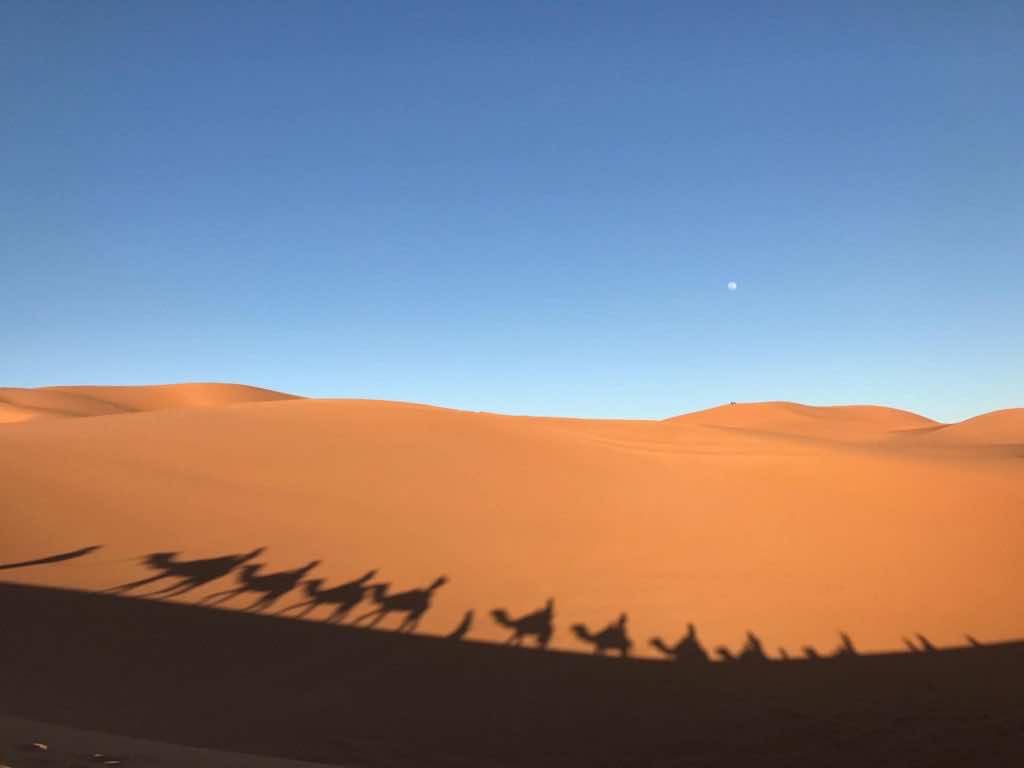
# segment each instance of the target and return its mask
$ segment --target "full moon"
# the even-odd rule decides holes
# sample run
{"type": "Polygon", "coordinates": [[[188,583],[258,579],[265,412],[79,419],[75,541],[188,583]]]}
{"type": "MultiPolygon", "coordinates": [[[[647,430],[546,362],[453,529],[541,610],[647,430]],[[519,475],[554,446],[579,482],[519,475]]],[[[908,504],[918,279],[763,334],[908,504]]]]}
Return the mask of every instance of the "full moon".
{"type": "Polygon", "coordinates": [[[727,286],[728,290],[733,291],[737,290],[737,283],[734,281],[728,281],[727,286]]]}

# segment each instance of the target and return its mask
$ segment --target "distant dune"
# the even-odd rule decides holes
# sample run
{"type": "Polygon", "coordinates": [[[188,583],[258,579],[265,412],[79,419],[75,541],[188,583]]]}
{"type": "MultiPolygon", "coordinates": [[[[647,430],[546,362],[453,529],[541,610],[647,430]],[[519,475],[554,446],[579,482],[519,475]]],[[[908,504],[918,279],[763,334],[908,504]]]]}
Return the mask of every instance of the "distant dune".
{"type": "Polygon", "coordinates": [[[920,415],[898,409],[869,405],[817,407],[788,402],[765,402],[726,405],[670,418],[667,422],[683,425],[694,425],[769,432],[785,435],[811,436],[837,440],[865,437],[875,438],[889,432],[938,426],[938,423],[920,415]]]}
{"type": "Polygon", "coordinates": [[[932,439],[953,442],[984,444],[1024,444],[1024,408],[1015,408],[996,411],[980,415],[955,424],[945,425],[931,435],[932,439]]]}
{"type": "Polygon", "coordinates": [[[141,386],[76,386],[32,388],[0,388],[0,422],[18,422],[50,417],[87,417],[179,408],[220,406],[233,404],[294,399],[295,396],[250,386],[218,383],[190,383],[186,384],[141,386]]]}
{"type": "MultiPolygon", "coordinates": [[[[577,620],[597,629],[626,611],[637,654],[647,653],[649,636],[677,637],[692,620],[707,645],[739,645],[747,629],[758,631],[770,653],[784,645],[794,654],[807,643],[829,652],[844,629],[863,650],[898,648],[903,635],[921,632],[937,644],[960,644],[965,632],[987,641],[1024,636],[1018,542],[1024,540],[1024,409],[999,411],[948,427],[908,412],[873,406],[811,407],[786,402],[729,405],[661,421],[601,420],[515,417],[379,401],[295,399],[281,393],[228,385],[0,390],[5,407],[36,415],[0,428],[0,485],[5,489],[0,563],[19,562],[102,543],[101,552],[63,564],[5,571],[6,580],[97,590],[150,574],[131,559],[153,551],[180,551],[185,559],[268,547],[263,559],[271,570],[322,560],[313,574],[336,584],[376,567],[394,591],[427,585],[442,573],[448,576],[420,630],[441,635],[453,629],[468,609],[477,611],[469,638],[502,641],[508,634],[487,615],[496,606],[521,615],[556,599],[555,647],[588,651],[567,629],[577,620]],[[43,418],[55,414],[95,418],[43,418]]],[[[232,586],[231,576],[182,600],[232,586]]],[[[243,597],[226,604],[237,608],[253,601],[243,597]]],[[[278,607],[299,599],[287,594],[278,607]]]]}

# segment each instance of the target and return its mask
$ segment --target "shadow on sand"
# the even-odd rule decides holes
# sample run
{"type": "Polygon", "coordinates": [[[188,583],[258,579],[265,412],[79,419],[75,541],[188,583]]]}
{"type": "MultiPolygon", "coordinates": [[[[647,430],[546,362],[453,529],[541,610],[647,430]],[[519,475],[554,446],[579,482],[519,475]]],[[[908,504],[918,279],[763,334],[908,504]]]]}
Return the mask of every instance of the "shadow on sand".
{"type": "Polygon", "coordinates": [[[37,559],[6,564],[0,564],[0,570],[6,570],[60,563],[79,558],[90,554],[102,548],[100,545],[95,545],[76,550],[43,557],[37,559]]]}
{"type": "MultiPolygon", "coordinates": [[[[1024,678],[1024,643],[941,649],[929,653],[865,655],[765,663],[708,663],[692,626],[674,646],[660,640],[655,646],[668,657],[697,661],[691,665],[630,658],[613,661],[579,653],[528,653],[494,644],[462,642],[239,611],[212,610],[204,606],[0,583],[0,677],[4,682],[2,713],[164,741],[337,764],[373,766],[724,766],[953,764],[1010,765],[1024,758],[1019,681],[1024,678]]],[[[415,601],[402,599],[402,624],[413,619],[415,601]]],[[[614,634],[627,623],[623,618],[606,627],[614,634]]],[[[745,649],[760,647],[748,637],[745,649]]]]}

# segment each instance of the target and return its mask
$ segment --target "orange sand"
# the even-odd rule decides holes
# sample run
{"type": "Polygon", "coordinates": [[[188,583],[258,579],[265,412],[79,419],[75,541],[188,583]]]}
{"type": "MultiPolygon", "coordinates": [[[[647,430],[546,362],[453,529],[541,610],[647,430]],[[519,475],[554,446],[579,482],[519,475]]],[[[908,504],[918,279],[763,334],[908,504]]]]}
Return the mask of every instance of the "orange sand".
{"type": "MultiPolygon", "coordinates": [[[[831,651],[841,628],[864,650],[899,648],[901,636],[921,632],[937,645],[960,644],[966,632],[986,642],[1022,636],[1020,542],[1024,541],[1024,409],[1002,410],[947,427],[907,412],[872,406],[817,408],[782,402],[724,406],[663,421],[588,420],[499,416],[380,401],[306,400],[250,387],[198,384],[157,387],[90,387],[1,390],[0,483],[4,491],[0,535],[0,563],[27,560],[98,543],[105,548],[87,557],[55,565],[5,571],[4,580],[93,589],[151,575],[127,557],[173,549],[192,559],[268,546],[264,559],[272,570],[323,560],[313,575],[340,582],[373,567],[398,590],[427,584],[442,573],[451,577],[420,626],[427,633],[449,632],[470,607],[478,614],[469,638],[502,640],[507,635],[486,614],[499,605],[515,615],[539,608],[550,595],[556,598],[556,647],[586,650],[567,630],[576,621],[598,628],[626,610],[637,653],[655,633],[673,641],[694,620],[706,646],[739,645],[747,628],[757,632],[771,654],[781,644],[796,654],[804,643],[831,651]]],[[[188,600],[234,585],[230,577],[184,597],[188,600]]]]}

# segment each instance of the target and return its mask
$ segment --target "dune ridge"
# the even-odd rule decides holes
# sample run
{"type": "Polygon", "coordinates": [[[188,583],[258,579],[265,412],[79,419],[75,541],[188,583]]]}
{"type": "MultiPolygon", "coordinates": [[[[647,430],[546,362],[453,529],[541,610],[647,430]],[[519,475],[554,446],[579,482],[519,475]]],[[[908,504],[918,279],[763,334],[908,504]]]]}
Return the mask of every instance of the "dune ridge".
{"type": "Polygon", "coordinates": [[[29,421],[42,418],[69,417],[91,417],[179,408],[210,407],[247,403],[297,399],[293,395],[245,385],[218,383],[182,383],[165,385],[121,386],[66,386],[31,388],[0,388],[0,423],[29,421]]]}
{"type": "Polygon", "coordinates": [[[672,417],[665,421],[671,423],[770,431],[789,434],[810,435],[831,435],[872,434],[939,426],[938,422],[908,411],[875,405],[810,406],[786,401],[773,401],[758,403],[741,403],[725,405],[672,417]]]}
{"type": "Polygon", "coordinates": [[[1001,444],[1024,444],[1024,408],[1013,408],[989,412],[952,424],[942,425],[931,433],[933,439],[978,443],[1001,444]]]}

